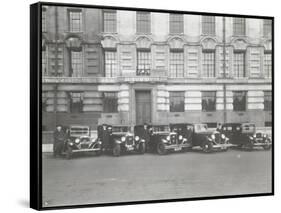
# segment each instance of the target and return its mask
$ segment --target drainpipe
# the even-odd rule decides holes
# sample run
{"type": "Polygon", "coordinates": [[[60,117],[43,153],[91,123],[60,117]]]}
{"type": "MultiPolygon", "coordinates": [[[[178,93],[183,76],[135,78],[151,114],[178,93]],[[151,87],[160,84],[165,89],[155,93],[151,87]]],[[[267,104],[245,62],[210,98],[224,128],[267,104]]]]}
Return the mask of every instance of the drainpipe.
{"type": "MultiPolygon", "coordinates": [[[[55,7],[55,76],[56,78],[59,74],[58,73],[58,38],[59,40],[58,31],[58,9],[59,8],[55,7]]],[[[57,92],[58,88],[57,83],[55,83],[54,88],[54,109],[55,123],[55,127],[57,124],[57,92]]]]}
{"type": "MultiPolygon", "coordinates": [[[[225,80],[227,76],[226,75],[226,31],[225,27],[226,29],[225,17],[223,17],[223,79],[225,80]]],[[[223,101],[224,107],[223,118],[224,123],[228,122],[227,121],[227,117],[226,102],[226,84],[224,81],[223,86],[223,101]]]]}

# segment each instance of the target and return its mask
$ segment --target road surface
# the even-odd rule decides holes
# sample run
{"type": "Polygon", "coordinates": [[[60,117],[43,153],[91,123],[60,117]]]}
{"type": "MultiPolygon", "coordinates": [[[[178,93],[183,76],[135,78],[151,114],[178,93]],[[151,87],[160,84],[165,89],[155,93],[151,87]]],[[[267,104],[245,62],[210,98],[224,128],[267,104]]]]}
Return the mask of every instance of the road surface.
{"type": "Polygon", "coordinates": [[[272,182],[271,175],[271,151],[258,150],[254,151],[232,150],[225,152],[212,153],[206,154],[199,151],[183,153],[177,153],[160,156],[156,154],[131,154],[119,157],[107,156],[98,156],[88,155],[74,157],[74,159],[68,160],[61,158],[53,158],[52,154],[43,153],[43,206],[71,205],[84,204],[92,204],[114,202],[135,201],[163,199],[229,195],[260,193],[267,193],[272,191],[271,186],[272,182]]]}

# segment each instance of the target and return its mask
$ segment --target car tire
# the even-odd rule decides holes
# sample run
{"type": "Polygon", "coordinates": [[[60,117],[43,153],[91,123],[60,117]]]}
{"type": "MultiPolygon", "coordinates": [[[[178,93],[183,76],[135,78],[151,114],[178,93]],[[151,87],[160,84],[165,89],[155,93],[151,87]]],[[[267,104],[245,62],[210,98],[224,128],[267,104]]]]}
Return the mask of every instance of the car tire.
{"type": "Polygon", "coordinates": [[[140,143],[139,146],[139,150],[138,150],[140,154],[144,154],[146,149],[145,143],[140,143]]]}
{"type": "Polygon", "coordinates": [[[67,159],[71,159],[73,155],[72,148],[71,147],[67,147],[66,153],[66,157],[67,159]]]}
{"type": "Polygon", "coordinates": [[[163,155],[167,154],[167,149],[166,151],[165,146],[163,142],[159,142],[157,145],[157,152],[159,155],[163,155]]]}
{"type": "Polygon", "coordinates": [[[270,150],[272,146],[270,145],[266,145],[262,147],[264,148],[262,149],[266,150],[270,150]]]}
{"type": "Polygon", "coordinates": [[[112,151],[113,151],[113,156],[117,156],[116,157],[120,156],[121,152],[121,148],[120,144],[115,144],[112,151]]]}
{"type": "Polygon", "coordinates": [[[99,150],[95,152],[96,156],[100,156],[102,153],[102,145],[101,144],[97,144],[96,148],[100,149],[99,150]]]}
{"type": "Polygon", "coordinates": [[[202,146],[202,149],[204,153],[210,153],[212,151],[213,147],[212,142],[208,141],[205,141],[202,146]]]}

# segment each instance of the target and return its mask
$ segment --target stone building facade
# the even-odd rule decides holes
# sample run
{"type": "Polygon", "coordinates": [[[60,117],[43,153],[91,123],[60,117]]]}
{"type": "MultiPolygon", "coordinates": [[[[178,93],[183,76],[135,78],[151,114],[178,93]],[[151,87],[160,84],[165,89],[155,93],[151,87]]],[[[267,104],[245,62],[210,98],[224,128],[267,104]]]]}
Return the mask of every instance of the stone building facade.
{"type": "Polygon", "coordinates": [[[93,128],[102,123],[135,125],[146,122],[166,124],[175,122],[202,123],[208,123],[210,127],[215,127],[218,123],[229,122],[254,122],[258,127],[271,126],[272,116],[271,112],[272,66],[272,39],[271,30],[272,24],[270,19],[260,19],[233,17],[191,15],[185,14],[138,11],[57,7],[43,7],[42,12],[42,74],[43,92],[42,96],[43,116],[43,125],[45,130],[53,129],[57,122],[64,125],[77,124],[89,125],[93,128]]]}

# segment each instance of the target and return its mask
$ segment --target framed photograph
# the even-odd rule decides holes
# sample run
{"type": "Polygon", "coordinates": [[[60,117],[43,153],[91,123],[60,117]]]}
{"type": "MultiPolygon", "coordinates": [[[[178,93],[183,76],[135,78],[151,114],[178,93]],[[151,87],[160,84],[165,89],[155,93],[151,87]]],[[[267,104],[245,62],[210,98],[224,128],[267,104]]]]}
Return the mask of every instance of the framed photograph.
{"type": "Polygon", "coordinates": [[[49,209],[168,202],[224,198],[274,195],[274,41],[274,18],[269,16],[247,15],[227,14],[135,8],[41,2],[30,5],[30,72],[30,116],[30,207],[38,210],[49,209]]]}

